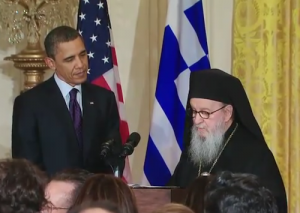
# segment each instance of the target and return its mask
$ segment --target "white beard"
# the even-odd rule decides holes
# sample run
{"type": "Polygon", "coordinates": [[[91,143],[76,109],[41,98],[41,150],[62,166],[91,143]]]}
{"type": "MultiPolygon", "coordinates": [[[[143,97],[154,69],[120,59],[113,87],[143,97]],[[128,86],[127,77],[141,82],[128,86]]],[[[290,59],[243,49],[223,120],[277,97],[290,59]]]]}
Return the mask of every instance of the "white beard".
{"type": "Polygon", "coordinates": [[[195,165],[199,166],[201,161],[201,165],[204,166],[211,165],[211,164],[217,157],[217,156],[221,150],[223,143],[224,140],[225,126],[223,122],[221,122],[217,124],[216,128],[205,137],[200,136],[198,130],[197,125],[193,125],[191,133],[191,141],[190,146],[188,151],[190,158],[195,165]]]}

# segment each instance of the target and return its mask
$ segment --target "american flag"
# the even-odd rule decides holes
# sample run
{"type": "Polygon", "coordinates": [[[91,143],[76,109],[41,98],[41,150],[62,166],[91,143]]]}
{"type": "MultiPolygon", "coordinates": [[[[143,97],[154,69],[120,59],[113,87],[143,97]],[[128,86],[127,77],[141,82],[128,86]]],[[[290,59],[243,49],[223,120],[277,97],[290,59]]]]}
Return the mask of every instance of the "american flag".
{"type": "MultiPolygon", "coordinates": [[[[88,76],[88,80],[92,83],[110,90],[114,92],[118,106],[120,118],[120,132],[124,144],[129,135],[129,131],[128,124],[125,117],[123,96],[121,84],[119,76],[116,53],[113,40],[107,2],[106,0],[80,0],[79,4],[77,28],[84,40],[88,55],[89,65],[88,76]]],[[[128,159],[126,157],[125,167],[123,177],[128,183],[131,182],[131,174],[128,159]]]]}

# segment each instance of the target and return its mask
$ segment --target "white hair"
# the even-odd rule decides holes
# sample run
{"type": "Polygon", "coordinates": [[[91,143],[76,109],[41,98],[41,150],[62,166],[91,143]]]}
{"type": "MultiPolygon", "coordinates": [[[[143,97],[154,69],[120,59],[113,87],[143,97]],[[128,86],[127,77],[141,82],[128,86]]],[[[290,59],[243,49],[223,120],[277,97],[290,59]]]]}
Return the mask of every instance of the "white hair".
{"type": "Polygon", "coordinates": [[[204,166],[211,165],[212,163],[217,157],[222,147],[224,139],[225,128],[225,124],[223,121],[219,121],[221,122],[218,122],[214,130],[210,132],[209,133],[206,137],[200,136],[198,130],[199,125],[195,125],[195,124],[192,126],[191,137],[190,147],[189,147],[188,151],[190,158],[195,165],[199,166],[201,161],[201,165],[204,166]]]}

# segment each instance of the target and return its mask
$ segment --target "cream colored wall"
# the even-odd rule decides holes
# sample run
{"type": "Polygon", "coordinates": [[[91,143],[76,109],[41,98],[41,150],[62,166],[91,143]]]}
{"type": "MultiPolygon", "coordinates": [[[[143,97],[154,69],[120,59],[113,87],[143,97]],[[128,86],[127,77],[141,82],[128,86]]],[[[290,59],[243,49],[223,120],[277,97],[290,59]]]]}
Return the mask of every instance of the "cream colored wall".
{"type": "MultiPolygon", "coordinates": [[[[109,8],[117,54],[120,74],[125,100],[126,111],[130,129],[131,132],[136,131],[141,134],[142,139],[139,145],[130,159],[134,182],[139,182],[141,177],[151,119],[152,109],[152,105],[154,97],[161,45],[167,9],[167,0],[109,0],[109,8]]],[[[212,67],[217,67],[230,72],[231,64],[231,25],[233,0],[203,0],[210,57],[212,67]]],[[[3,58],[18,51],[20,47],[9,46],[4,38],[0,38],[0,89],[1,93],[0,110],[0,157],[4,157],[9,156],[11,129],[11,119],[13,100],[20,90],[21,81],[22,75],[20,71],[15,69],[10,62],[4,62],[3,58]]],[[[46,79],[50,76],[52,72],[47,72],[46,79]]]]}

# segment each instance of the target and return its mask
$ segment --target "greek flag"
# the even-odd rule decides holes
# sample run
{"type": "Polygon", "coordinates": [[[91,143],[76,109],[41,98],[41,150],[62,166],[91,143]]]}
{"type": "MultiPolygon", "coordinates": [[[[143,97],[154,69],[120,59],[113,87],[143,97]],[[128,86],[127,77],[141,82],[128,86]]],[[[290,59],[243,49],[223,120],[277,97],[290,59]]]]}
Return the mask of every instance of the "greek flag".
{"type": "Polygon", "coordinates": [[[198,70],[210,68],[208,56],[208,50],[206,36],[202,0],[169,0],[168,5],[168,12],[163,41],[155,98],[152,120],[146,154],[144,165],[144,173],[142,181],[142,185],[162,186],[166,185],[174,171],[176,166],[179,161],[184,144],[183,137],[184,139],[185,110],[187,102],[190,72],[198,70]]]}

